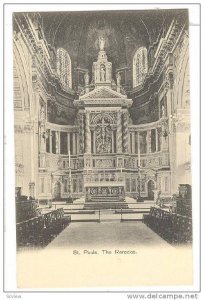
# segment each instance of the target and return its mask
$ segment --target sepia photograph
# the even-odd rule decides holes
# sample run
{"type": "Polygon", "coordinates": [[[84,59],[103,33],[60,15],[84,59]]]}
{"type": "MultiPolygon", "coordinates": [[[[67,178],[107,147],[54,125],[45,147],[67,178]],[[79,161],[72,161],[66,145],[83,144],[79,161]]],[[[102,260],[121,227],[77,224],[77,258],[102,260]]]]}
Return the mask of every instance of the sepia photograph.
{"type": "Polygon", "coordinates": [[[16,286],[21,289],[58,288],[72,289],[109,288],[129,288],[161,286],[193,286],[193,231],[191,145],[191,101],[189,57],[189,9],[155,9],[106,10],[80,10],[14,11],[12,15],[13,87],[14,146],[15,164],[14,172],[15,180],[15,201],[16,267],[16,286]]]}

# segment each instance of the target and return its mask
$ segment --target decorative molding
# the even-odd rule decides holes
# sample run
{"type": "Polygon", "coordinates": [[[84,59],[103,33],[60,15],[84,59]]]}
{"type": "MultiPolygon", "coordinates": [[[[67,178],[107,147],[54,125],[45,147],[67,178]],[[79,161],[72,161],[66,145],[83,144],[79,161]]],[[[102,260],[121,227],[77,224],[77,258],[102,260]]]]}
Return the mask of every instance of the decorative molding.
{"type": "Polygon", "coordinates": [[[87,100],[94,99],[92,100],[105,99],[127,99],[127,96],[112,90],[111,88],[102,86],[102,87],[97,88],[90,92],[80,97],[79,96],[79,100],[87,100]]]}
{"type": "Polygon", "coordinates": [[[15,123],[14,128],[15,133],[33,133],[34,131],[34,125],[32,124],[20,124],[22,125],[18,124],[16,124],[15,123]]]}
{"type": "Polygon", "coordinates": [[[15,165],[15,170],[16,174],[23,174],[24,172],[24,165],[21,163],[16,162],[15,165]]]}

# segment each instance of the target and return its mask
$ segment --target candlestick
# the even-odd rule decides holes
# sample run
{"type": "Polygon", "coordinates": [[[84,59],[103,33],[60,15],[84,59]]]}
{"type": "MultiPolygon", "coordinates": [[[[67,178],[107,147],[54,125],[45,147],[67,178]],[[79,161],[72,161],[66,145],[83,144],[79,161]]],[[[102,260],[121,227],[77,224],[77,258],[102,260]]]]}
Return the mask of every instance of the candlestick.
{"type": "Polygon", "coordinates": [[[71,165],[70,160],[70,151],[68,152],[69,158],[69,169],[71,165]]]}
{"type": "Polygon", "coordinates": [[[138,167],[140,167],[140,145],[139,132],[137,134],[137,139],[138,153],[138,167]]]}

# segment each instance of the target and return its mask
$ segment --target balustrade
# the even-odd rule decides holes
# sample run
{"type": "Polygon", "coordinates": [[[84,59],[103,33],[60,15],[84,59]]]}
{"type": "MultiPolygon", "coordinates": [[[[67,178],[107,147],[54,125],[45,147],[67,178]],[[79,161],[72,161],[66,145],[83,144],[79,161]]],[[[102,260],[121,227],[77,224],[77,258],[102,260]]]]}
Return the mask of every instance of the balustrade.
{"type": "MultiPolygon", "coordinates": [[[[68,156],[51,154],[47,153],[48,154],[39,154],[39,168],[44,169],[48,168],[57,170],[64,169],[69,169],[69,160],[68,156]]],[[[141,168],[152,168],[169,167],[169,152],[154,152],[156,153],[145,154],[141,154],[140,159],[140,164],[141,168]]],[[[90,165],[92,169],[117,169],[117,156],[106,156],[108,157],[94,156],[88,158],[91,160],[90,165]]],[[[131,169],[136,170],[138,166],[138,159],[139,159],[137,154],[132,154],[124,159],[124,169],[131,169]]],[[[84,165],[83,158],[80,159],[75,157],[71,157],[70,164],[72,169],[83,169],[84,165]]]]}

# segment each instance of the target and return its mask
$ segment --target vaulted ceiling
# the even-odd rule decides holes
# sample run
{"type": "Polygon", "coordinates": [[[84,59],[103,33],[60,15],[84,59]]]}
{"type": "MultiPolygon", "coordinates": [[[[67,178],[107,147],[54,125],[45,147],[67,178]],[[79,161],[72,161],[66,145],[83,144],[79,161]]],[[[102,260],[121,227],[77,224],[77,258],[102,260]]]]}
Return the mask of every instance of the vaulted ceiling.
{"type": "Polygon", "coordinates": [[[43,19],[43,29],[46,40],[51,46],[56,48],[63,47],[69,52],[72,62],[75,67],[88,68],[91,70],[93,61],[96,61],[99,49],[98,42],[99,35],[103,35],[105,39],[105,49],[108,56],[108,60],[113,63],[113,69],[119,68],[125,66],[130,66],[135,51],[141,46],[148,47],[154,43],[156,43],[168,27],[173,18],[186,19],[187,14],[187,10],[154,10],[140,11],[108,11],[86,12],[42,12],[41,15],[43,19]]]}

